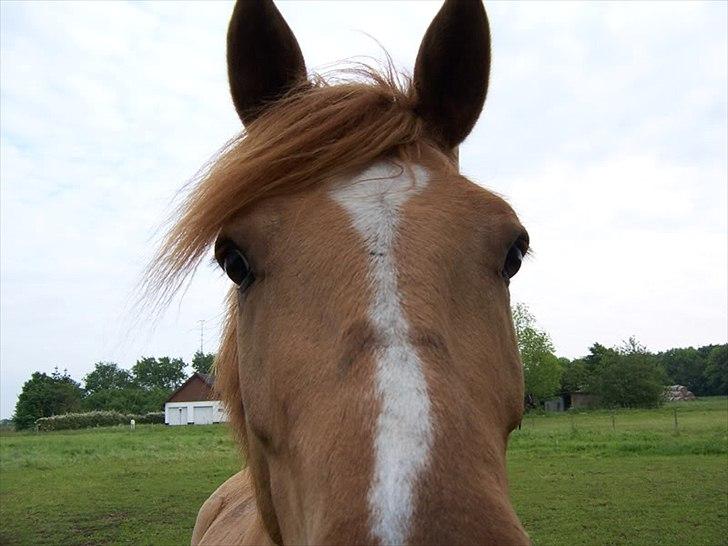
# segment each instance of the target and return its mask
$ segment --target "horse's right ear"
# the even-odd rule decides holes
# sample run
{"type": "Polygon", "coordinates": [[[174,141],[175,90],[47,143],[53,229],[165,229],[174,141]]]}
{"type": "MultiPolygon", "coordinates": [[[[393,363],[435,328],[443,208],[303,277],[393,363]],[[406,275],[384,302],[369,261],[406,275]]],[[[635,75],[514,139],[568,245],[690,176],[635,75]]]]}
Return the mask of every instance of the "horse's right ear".
{"type": "Polygon", "coordinates": [[[292,88],[306,80],[306,70],[304,60],[296,38],[278,10],[271,0],[238,0],[233,11],[227,34],[227,60],[229,84],[235,108],[240,118],[246,125],[253,121],[272,103],[292,88]]]}

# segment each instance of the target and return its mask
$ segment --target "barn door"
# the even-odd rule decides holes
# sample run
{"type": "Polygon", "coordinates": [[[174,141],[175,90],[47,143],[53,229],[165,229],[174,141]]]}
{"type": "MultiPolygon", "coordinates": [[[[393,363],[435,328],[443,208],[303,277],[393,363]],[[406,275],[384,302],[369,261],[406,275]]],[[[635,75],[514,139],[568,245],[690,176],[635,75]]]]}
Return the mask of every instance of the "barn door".
{"type": "Polygon", "coordinates": [[[187,425],[187,407],[173,407],[168,409],[169,417],[169,425],[187,425]]]}
{"type": "Polygon", "coordinates": [[[194,424],[213,424],[213,406],[195,406],[193,410],[194,424]]]}

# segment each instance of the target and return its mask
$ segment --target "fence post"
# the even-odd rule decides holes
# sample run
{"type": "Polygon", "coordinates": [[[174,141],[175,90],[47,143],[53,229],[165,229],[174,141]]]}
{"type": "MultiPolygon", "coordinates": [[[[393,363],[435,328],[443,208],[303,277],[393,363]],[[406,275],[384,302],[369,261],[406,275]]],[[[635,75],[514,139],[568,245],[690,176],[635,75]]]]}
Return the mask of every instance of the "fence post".
{"type": "Polygon", "coordinates": [[[614,432],[616,430],[615,421],[615,412],[612,408],[611,414],[611,418],[612,428],[614,432]]]}
{"type": "Polygon", "coordinates": [[[674,421],[674,434],[679,434],[678,421],[677,410],[676,406],[674,409],[673,407],[674,421]]]}

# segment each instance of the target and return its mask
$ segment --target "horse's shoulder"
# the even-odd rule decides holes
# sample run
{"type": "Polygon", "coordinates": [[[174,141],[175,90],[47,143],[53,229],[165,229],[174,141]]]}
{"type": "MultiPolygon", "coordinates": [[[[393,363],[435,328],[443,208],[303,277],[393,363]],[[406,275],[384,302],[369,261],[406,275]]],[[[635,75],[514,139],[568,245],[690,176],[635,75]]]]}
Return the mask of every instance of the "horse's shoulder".
{"type": "Polygon", "coordinates": [[[192,535],[191,544],[197,546],[259,544],[270,544],[268,538],[263,531],[258,518],[253,488],[247,470],[242,470],[231,477],[215,490],[200,508],[192,535]]]}

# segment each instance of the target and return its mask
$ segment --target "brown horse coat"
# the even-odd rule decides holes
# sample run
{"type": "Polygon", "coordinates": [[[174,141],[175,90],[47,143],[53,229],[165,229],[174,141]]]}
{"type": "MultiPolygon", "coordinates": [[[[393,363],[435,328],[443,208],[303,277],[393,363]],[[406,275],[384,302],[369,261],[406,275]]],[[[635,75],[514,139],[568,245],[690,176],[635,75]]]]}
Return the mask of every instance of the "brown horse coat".
{"type": "Polygon", "coordinates": [[[258,515],[253,488],[249,478],[248,469],[239,472],[227,480],[208,498],[199,511],[192,536],[191,542],[192,546],[219,545],[257,544],[263,546],[274,546],[258,521],[258,515]]]}

